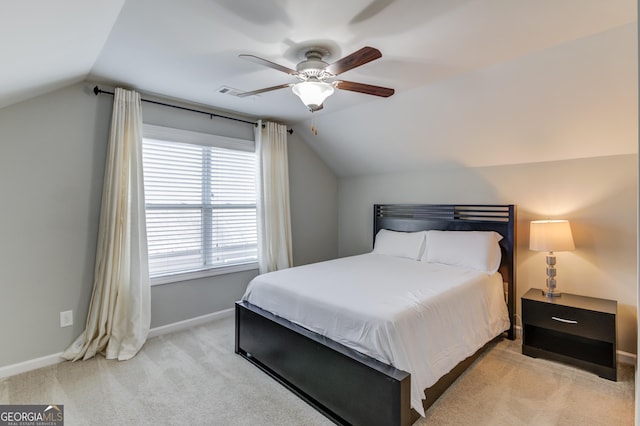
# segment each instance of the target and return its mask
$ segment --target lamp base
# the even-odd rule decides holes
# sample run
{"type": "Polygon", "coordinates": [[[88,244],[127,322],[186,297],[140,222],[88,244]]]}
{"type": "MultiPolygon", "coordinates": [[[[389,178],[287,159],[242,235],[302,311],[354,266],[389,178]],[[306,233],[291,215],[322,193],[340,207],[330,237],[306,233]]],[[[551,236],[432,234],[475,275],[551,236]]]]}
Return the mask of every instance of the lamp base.
{"type": "Polygon", "coordinates": [[[561,293],[555,291],[556,287],[556,270],[555,266],[556,262],[556,258],[553,252],[549,252],[546,258],[546,262],[547,266],[546,271],[547,272],[546,289],[542,289],[542,293],[545,297],[550,298],[560,297],[561,293]]]}
{"type": "Polygon", "coordinates": [[[557,297],[561,297],[562,293],[553,291],[543,290],[542,289],[542,294],[546,297],[552,298],[557,297]]]}

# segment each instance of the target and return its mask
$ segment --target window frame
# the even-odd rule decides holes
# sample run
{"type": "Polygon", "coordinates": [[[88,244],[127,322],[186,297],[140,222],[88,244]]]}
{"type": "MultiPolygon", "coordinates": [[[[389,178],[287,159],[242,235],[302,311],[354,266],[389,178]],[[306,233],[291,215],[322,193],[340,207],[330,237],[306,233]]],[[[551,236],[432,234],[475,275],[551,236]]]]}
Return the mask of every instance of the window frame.
{"type": "MultiPolygon", "coordinates": [[[[161,140],[167,142],[182,143],[235,150],[255,153],[255,141],[251,140],[235,138],[174,128],[159,126],[145,123],[143,126],[143,144],[145,139],[161,140]]],[[[171,273],[150,278],[150,285],[158,285],[185,281],[221,275],[253,270],[257,270],[259,266],[258,260],[250,262],[225,266],[213,266],[206,269],[191,271],[171,273]]],[[[256,193],[256,213],[258,206],[256,193]]],[[[145,201],[145,216],[146,214],[146,199],[145,201]]]]}

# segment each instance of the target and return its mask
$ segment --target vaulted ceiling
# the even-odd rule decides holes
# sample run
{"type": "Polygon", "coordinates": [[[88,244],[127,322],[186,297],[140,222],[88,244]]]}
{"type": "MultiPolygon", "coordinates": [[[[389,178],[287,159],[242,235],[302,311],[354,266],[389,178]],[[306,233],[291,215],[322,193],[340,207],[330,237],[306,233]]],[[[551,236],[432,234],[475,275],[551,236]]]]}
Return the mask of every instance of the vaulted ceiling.
{"type": "Polygon", "coordinates": [[[254,117],[274,119],[288,124],[341,176],[391,172],[429,167],[484,166],[637,153],[638,70],[637,5],[635,0],[333,0],[317,2],[290,0],[56,0],[7,0],[0,5],[0,49],[4,55],[0,71],[0,107],[84,80],[126,87],[254,117]],[[367,45],[380,49],[383,57],[341,75],[347,80],[395,88],[396,92],[390,99],[339,90],[324,102],[324,110],[311,114],[288,88],[244,98],[218,92],[223,86],[242,92],[296,81],[293,76],[238,58],[239,54],[253,54],[292,69],[301,60],[300,52],[309,45],[328,48],[331,63],[367,45]],[[312,120],[319,134],[310,132],[312,120]]]}

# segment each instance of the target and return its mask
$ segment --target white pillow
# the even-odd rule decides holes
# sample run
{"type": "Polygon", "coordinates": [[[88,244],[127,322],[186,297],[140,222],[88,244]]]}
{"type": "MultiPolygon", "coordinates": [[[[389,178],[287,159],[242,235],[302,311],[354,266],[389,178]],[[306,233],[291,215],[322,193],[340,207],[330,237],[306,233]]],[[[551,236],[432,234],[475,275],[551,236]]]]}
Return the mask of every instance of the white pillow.
{"type": "Polygon", "coordinates": [[[426,239],[426,248],[421,260],[431,262],[464,267],[493,274],[498,270],[501,260],[501,253],[499,242],[503,237],[494,231],[438,231],[432,230],[427,232],[426,239]]]}
{"type": "Polygon", "coordinates": [[[373,252],[377,254],[407,258],[414,260],[419,260],[423,254],[425,239],[425,231],[413,232],[400,232],[381,229],[377,234],[375,240],[374,248],[373,252]]]}

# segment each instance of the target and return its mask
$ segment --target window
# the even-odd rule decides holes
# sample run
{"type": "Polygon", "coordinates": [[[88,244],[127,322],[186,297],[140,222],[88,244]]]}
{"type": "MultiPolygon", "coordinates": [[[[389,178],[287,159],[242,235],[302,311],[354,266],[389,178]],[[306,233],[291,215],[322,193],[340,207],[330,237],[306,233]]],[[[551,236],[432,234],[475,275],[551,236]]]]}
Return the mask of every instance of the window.
{"type": "Polygon", "coordinates": [[[188,276],[174,277],[177,273],[197,276],[210,275],[221,272],[221,268],[248,269],[247,265],[254,269],[257,261],[256,173],[254,142],[155,126],[144,125],[143,157],[149,266],[152,283],[166,282],[192,278],[188,276]]]}

